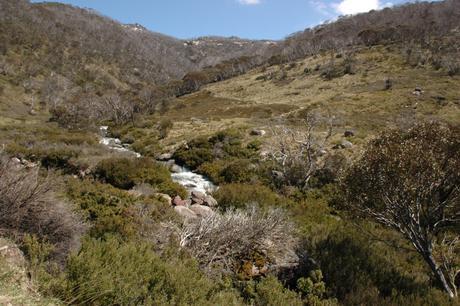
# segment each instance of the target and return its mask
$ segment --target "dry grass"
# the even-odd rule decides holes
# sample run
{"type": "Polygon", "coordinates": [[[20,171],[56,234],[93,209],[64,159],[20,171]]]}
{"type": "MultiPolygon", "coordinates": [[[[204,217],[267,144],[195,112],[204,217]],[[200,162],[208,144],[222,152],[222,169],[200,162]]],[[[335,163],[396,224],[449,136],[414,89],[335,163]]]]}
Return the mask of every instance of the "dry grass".
{"type": "MultiPolygon", "coordinates": [[[[336,130],[339,134],[348,129],[354,130],[356,135],[353,142],[362,143],[385,128],[411,124],[414,120],[427,119],[443,120],[460,124],[460,77],[450,77],[428,66],[412,67],[404,63],[401,51],[396,47],[378,47],[356,49],[355,60],[356,73],[325,81],[320,76],[321,70],[313,71],[317,65],[325,66],[330,60],[331,54],[326,54],[301,60],[292,68],[277,66],[254,70],[242,76],[206,86],[200,92],[177,99],[170,110],[162,116],[173,118],[175,124],[169,138],[164,141],[167,145],[199,135],[208,134],[228,126],[265,127],[270,126],[275,119],[302,116],[302,112],[317,109],[330,112],[335,118],[336,130]],[[260,80],[261,75],[276,74],[282,69],[286,71],[286,79],[281,81],[273,80],[260,80]],[[391,90],[384,90],[385,78],[390,78],[394,84],[391,90]],[[413,90],[419,86],[425,92],[420,96],[413,95],[413,90]],[[308,74],[304,74],[305,67],[313,70],[308,74]],[[203,121],[192,120],[197,117],[203,121]],[[440,102],[438,97],[445,97],[440,102]]],[[[331,142],[338,142],[341,138],[338,136],[331,138],[331,142]]],[[[334,63],[338,64],[344,59],[334,59],[334,63]]]]}

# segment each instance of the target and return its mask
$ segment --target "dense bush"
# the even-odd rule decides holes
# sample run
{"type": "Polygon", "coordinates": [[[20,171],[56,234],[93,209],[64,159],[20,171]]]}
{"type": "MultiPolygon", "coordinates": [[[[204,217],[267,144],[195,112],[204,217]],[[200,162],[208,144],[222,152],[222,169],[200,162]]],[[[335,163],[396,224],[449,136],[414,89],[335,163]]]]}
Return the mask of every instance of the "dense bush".
{"type": "Polygon", "coordinates": [[[197,171],[202,174],[211,179],[214,183],[218,184],[231,183],[238,183],[249,182],[257,179],[256,166],[255,164],[251,163],[251,161],[246,159],[232,159],[228,160],[216,160],[212,162],[207,162],[203,164],[199,167],[197,171]]]}
{"type": "Polygon", "coordinates": [[[114,238],[109,238],[103,241],[99,240],[87,240],[79,254],[72,257],[69,262],[67,276],[67,299],[73,304],[118,305],[214,305],[223,303],[236,305],[240,304],[238,296],[230,291],[221,291],[217,285],[200,273],[195,263],[191,260],[182,260],[178,257],[171,257],[165,260],[156,255],[149,244],[133,242],[124,243],[114,238]]]}
{"type": "Polygon", "coordinates": [[[186,190],[178,184],[173,182],[169,172],[166,167],[162,166],[147,158],[134,159],[124,158],[112,158],[101,161],[97,166],[94,173],[97,178],[118,188],[125,189],[130,189],[137,185],[145,183],[152,185],[158,192],[166,193],[172,196],[181,195],[183,198],[186,194],[186,190]]]}
{"type": "Polygon", "coordinates": [[[293,306],[298,305],[300,306],[304,304],[299,294],[293,291],[286,289],[282,284],[275,276],[270,276],[263,279],[259,282],[255,284],[253,289],[245,291],[247,295],[247,300],[255,302],[256,305],[264,305],[268,306],[285,305],[291,305],[293,306]]]}
{"type": "Polygon", "coordinates": [[[109,233],[118,234],[122,237],[129,238],[141,236],[150,239],[151,235],[155,234],[156,226],[160,220],[162,221],[174,219],[173,211],[170,209],[169,205],[154,197],[150,197],[136,198],[125,191],[115,188],[110,185],[103,184],[87,180],[82,181],[75,179],[67,181],[67,195],[70,200],[77,204],[92,226],[89,233],[92,237],[102,237],[109,233]]]}
{"type": "Polygon", "coordinates": [[[243,145],[241,132],[238,130],[231,129],[219,132],[209,138],[205,137],[199,137],[189,142],[188,145],[180,148],[175,152],[174,157],[177,162],[194,170],[198,169],[202,165],[206,163],[211,163],[217,160],[243,159],[247,159],[255,156],[259,148],[252,143],[246,146],[243,145]]]}
{"type": "Polygon", "coordinates": [[[76,174],[82,165],[78,165],[75,159],[79,156],[79,152],[74,148],[64,145],[59,145],[48,147],[27,147],[16,143],[8,144],[7,151],[9,154],[35,162],[39,162],[44,167],[48,169],[58,169],[69,174],[76,174]]]}
{"type": "Polygon", "coordinates": [[[250,205],[255,204],[261,207],[279,207],[284,206],[290,201],[280,196],[267,187],[259,184],[254,185],[248,184],[227,184],[221,186],[214,194],[214,196],[218,202],[220,209],[225,210],[232,208],[244,208],[250,205]]]}

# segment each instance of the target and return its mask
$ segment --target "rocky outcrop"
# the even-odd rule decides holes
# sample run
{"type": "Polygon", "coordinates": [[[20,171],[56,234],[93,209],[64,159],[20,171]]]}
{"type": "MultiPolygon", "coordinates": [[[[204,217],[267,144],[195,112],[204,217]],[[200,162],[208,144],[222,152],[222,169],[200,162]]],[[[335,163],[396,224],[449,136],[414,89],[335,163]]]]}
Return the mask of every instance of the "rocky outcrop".
{"type": "Polygon", "coordinates": [[[172,199],[172,204],[176,212],[180,215],[186,218],[195,217],[204,217],[215,213],[213,209],[218,205],[217,201],[211,196],[198,191],[192,191],[189,199],[182,199],[179,195],[172,199]]]}

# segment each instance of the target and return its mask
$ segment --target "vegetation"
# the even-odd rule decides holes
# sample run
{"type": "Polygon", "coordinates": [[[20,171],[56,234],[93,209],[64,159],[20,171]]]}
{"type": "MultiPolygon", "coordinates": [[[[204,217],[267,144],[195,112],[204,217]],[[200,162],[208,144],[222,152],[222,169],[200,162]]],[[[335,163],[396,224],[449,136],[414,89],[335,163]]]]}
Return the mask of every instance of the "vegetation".
{"type": "Polygon", "coordinates": [[[414,247],[427,263],[438,281],[451,297],[457,296],[457,277],[460,272],[459,265],[460,252],[458,231],[460,207],[459,203],[460,167],[460,134],[458,129],[441,126],[437,123],[419,125],[406,132],[391,132],[372,142],[362,158],[350,169],[345,180],[346,204],[355,212],[400,232],[414,247]]]}
{"type": "Polygon", "coordinates": [[[150,32],[138,25],[123,25],[91,11],[55,3],[0,0],[0,235],[10,240],[0,239],[0,304],[185,305],[458,305],[459,276],[459,127],[458,0],[404,5],[352,16],[294,34],[279,43],[210,37],[184,41],[150,32]],[[171,154],[176,162],[210,178],[219,187],[212,195],[217,202],[215,208],[199,206],[216,204],[206,195],[189,195],[185,187],[173,182],[169,169],[153,159],[169,159],[171,154]],[[140,158],[99,144],[98,125],[110,126],[110,134],[144,157],[140,158]],[[202,210],[186,219],[176,212],[202,210]]]}
{"type": "Polygon", "coordinates": [[[137,185],[145,184],[149,184],[159,192],[168,194],[172,196],[181,195],[179,196],[185,197],[186,192],[184,188],[171,180],[170,174],[167,168],[160,165],[147,158],[134,159],[124,158],[114,158],[100,161],[96,167],[94,173],[97,178],[118,188],[128,190],[137,185]]]}

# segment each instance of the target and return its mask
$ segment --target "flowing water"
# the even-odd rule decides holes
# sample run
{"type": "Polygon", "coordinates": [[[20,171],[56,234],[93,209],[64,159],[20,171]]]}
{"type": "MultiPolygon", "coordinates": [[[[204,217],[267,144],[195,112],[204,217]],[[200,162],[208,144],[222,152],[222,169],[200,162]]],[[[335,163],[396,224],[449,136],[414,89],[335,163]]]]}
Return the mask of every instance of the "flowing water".
{"type": "MultiPolygon", "coordinates": [[[[208,194],[217,189],[213,183],[203,176],[195,173],[184,167],[181,167],[176,164],[173,164],[172,167],[175,171],[171,175],[173,181],[178,183],[186,188],[189,192],[196,191],[208,194]]],[[[104,145],[115,151],[122,152],[136,156],[138,159],[141,155],[130,148],[129,144],[123,144],[119,138],[113,138],[108,136],[108,126],[100,126],[100,133],[102,137],[99,143],[104,145]]]]}

